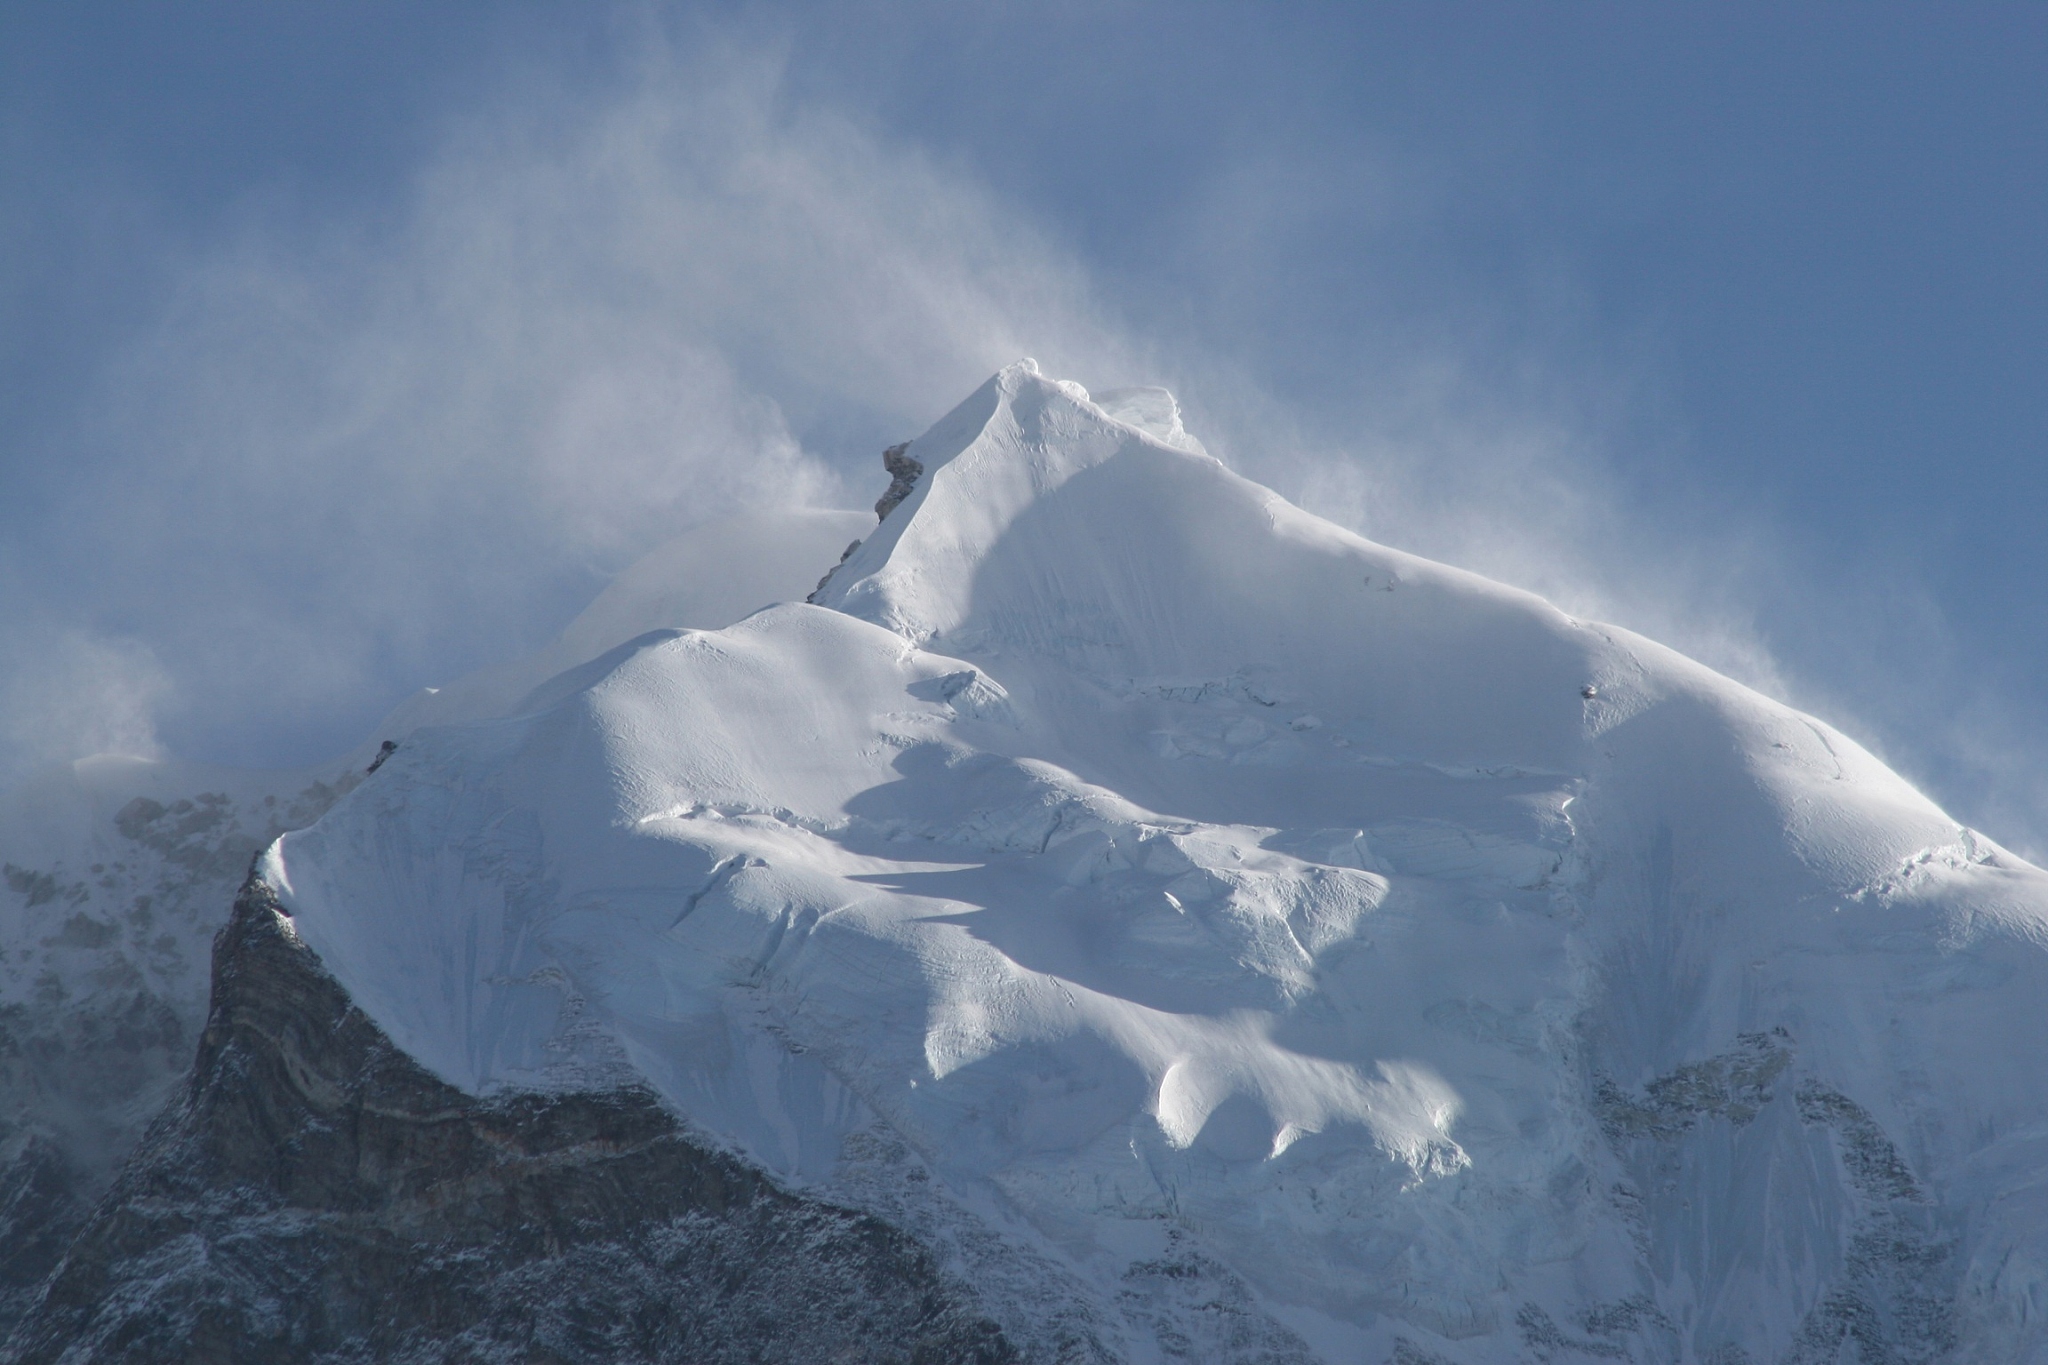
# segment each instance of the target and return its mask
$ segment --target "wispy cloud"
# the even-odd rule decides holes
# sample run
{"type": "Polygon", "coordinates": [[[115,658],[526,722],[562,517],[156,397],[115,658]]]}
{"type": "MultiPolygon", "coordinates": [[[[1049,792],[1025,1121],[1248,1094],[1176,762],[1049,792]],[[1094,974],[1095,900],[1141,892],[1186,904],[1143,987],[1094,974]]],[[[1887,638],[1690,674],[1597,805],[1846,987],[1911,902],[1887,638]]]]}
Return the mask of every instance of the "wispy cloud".
{"type": "Polygon", "coordinates": [[[362,725],[398,688],[531,647],[604,574],[663,536],[743,502],[854,502],[828,452],[803,450],[792,421],[852,413],[879,431],[915,430],[1001,364],[1031,350],[1069,366],[1119,345],[1088,303],[1084,274],[975,186],[839,113],[788,99],[775,52],[756,45],[677,50],[651,25],[637,37],[632,65],[603,90],[510,91],[453,125],[405,191],[354,220],[309,226],[252,206],[231,235],[176,266],[169,305],[100,375],[66,439],[97,454],[93,477],[61,498],[26,588],[57,616],[116,615],[177,683],[150,691],[177,741],[232,759],[307,758],[362,725]]]}
{"type": "MultiPolygon", "coordinates": [[[[1716,501],[1682,476],[1690,455],[1651,358],[1577,332],[1516,333],[1470,282],[1432,275],[1411,249],[1451,209],[1435,169],[1363,141],[1298,157],[1257,136],[1225,149],[1149,228],[1144,279],[1102,273],[1048,223],[855,108],[796,96],[773,44],[639,19],[603,79],[568,81],[537,60],[441,129],[403,183],[346,218],[308,224],[283,197],[247,203],[197,249],[138,236],[133,249],[164,257],[162,307],[101,369],[44,455],[84,458],[0,583],[0,603],[17,622],[0,664],[10,708],[0,774],[93,747],[174,749],[233,762],[307,761],[357,740],[398,691],[530,649],[636,551],[740,503],[868,501],[876,445],[917,431],[1000,365],[1026,354],[1091,386],[1162,381],[1178,388],[1203,439],[1254,477],[1371,536],[1530,587],[1576,612],[1639,629],[1853,729],[2008,842],[2038,849],[2048,825],[2039,718],[1994,679],[1958,684],[1931,602],[1915,606],[1916,657],[1886,654],[1912,584],[1884,573],[1823,575],[1798,564],[1771,509],[1716,501]],[[1335,218],[1356,234],[1342,291],[1304,272],[1316,236],[1335,218]],[[1387,300],[1388,317],[1336,328],[1316,312],[1339,294],[1350,308],[1387,300]],[[1645,443],[1671,477],[1658,499],[1641,492],[1645,443]]],[[[1548,295],[1543,317],[1574,317],[1570,270],[1533,267],[1517,287],[1548,295]]]]}
{"type": "Polygon", "coordinates": [[[15,618],[0,651],[0,774],[21,773],[81,756],[106,753],[155,758],[163,753],[155,732],[155,710],[170,689],[171,678],[147,645],[131,638],[101,636],[83,629],[15,618]]]}
{"type": "Polygon", "coordinates": [[[1176,368],[1194,423],[1211,446],[1303,505],[1374,538],[1534,590],[1581,617],[1618,623],[1672,645],[1752,687],[1823,716],[1861,739],[1956,813],[2031,857],[2048,849],[2048,722],[2020,680],[1969,665],[1907,545],[1855,563],[1827,561],[1803,545],[1792,513],[1709,476],[1652,333],[1621,335],[1583,303],[1569,268],[1528,261],[1497,287],[1542,301],[1532,308],[1473,296],[1474,283],[1415,250],[1416,238],[1454,229],[1434,169],[1365,143],[1323,150],[1297,164],[1261,145],[1216,168],[1212,185],[1189,195],[1174,274],[1218,281],[1188,344],[1158,348],[1176,368]],[[1331,217],[1360,227],[1340,281],[1290,275],[1330,255],[1304,248],[1331,217]],[[1313,315],[1324,293],[1386,303],[1386,315],[1335,329],[1313,315]]]}
{"type": "Polygon", "coordinates": [[[1765,691],[1785,696],[1790,687],[1755,611],[1755,589],[1774,572],[1775,530],[1757,509],[1710,502],[1705,481],[1685,479],[1684,435],[1640,338],[1603,335],[1587,320],[1568,269],[1526,262],[1502,288],[1517,299],[1475,298],[1473,282],[1417,244],[1450,230],[1459,205],[1441,192],[1442,170],[1362,141],[1301,156],[1261,145],[1232,152],[1189,199],[1174,269],[1179,276],[1216,282],[1203,296],[1199,343],[1170,351],[1214,446],[1303,505],[1374,538],[1528,588],[1587,618],[1616,621],[1660,638],[1765,691]],[[1681,534],[1632,487],[1625,470],[1660,465],[1694,504],[1681,534]],[[1336,325],[1321,315],[1331,294],[1363,312],[1336,325]],[[1357,234],[1338,252],[1315,240],[1341,221],[1357,234]]]}

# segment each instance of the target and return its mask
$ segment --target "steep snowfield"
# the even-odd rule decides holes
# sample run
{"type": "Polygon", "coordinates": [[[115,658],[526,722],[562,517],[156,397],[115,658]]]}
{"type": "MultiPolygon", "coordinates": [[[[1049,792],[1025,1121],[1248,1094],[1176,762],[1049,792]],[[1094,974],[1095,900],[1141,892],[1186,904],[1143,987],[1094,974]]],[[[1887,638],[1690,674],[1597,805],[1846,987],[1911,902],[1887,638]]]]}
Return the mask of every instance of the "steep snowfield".
{"type": "Polygon", "coordinates": [[[655,631],[544,683],[498,718],[425,729],[314,827],[279,840],[263,863],[303,938],[401,1047],[465,1091],[649,1081],[688,1119],[789,1178],[889,1213],[948,1248],[1023,1343],[1087,1339],[1130,1359],[1868,1361],[2048,1359],[2048,876],[1960,827],[1846,737],[1629,632],[1572,619],[1530,595],[1372,544],[1297,509],[1203,454],[1159,390],[1091,397],[1024,362],[1005,370],[912,445],[920,482],[817,594],[713,631],[655,631]]]}

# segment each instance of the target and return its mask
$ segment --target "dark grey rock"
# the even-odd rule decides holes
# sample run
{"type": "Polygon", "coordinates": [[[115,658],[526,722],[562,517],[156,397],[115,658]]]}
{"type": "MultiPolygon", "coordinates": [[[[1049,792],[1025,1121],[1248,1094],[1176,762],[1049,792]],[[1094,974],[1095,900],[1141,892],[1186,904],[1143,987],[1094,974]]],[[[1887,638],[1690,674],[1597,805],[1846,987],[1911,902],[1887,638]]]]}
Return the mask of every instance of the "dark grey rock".
{"type": "Polygon", "coordinates": [[[1953,1240],[1940,1229],[1933,1209],[1897,1148],[1870,1113],[1841,1092],[1809,1078],[1795,1094],[1803,1121],[1831,1130],[1839,1160],[1859,1200],[1841,1279],[1802,1323],[1787,1365],[1829,1365],[1841,1357],[1844,1343],[1854,1343],[1855,1358],[1870,1365],[1928,1365],[1948,1358],[1957,1341],[1954,1306],[1957,1283],[1953,1240]]]}
{"type": "MultiPolygon", "coordinates": [[[[268,888],[251,879],[215,944],[211,1007],[192,1074],[75,1239],[0,1355],[10,1362],[344,1362],[1011,1362],[1013,1346],[917,1242],[880,1221],[783,1189],[753,1166],[694,1137],[645,1089],[473,1098],[441,1082],[395,1048],[298,941],[268,888]]],[[[33,1210],[33,1178],[19,1184],[21,1208],[33,1210]]]]}
{"type": "Polygon", "coordinates": [[[817,585],[805,599],[807,603],[817,604],[825,589],[840,566],[844,565],[861,546],[863,542],[858,539],[849,544],[843,552],[840,560],[819,579],[817,585]]]}
{"type": "Polygon", "coordinates": [[[923,463],[907,455],[911,442],[906,442],[886,449],[883,454],[883,464],[893,480],[876,506],[878,521],[883,520],[910,495],[924,471],[923,463]]]}
{"type": "Polygon", "coordinates": [[[1791,1065],[1790,1036],[1783,1029],[1739,1035],[1736,1047],[1726,1054],[1681,1067],[1648,1083],[1640,1097],[1628,1095],[1605,1076],[1594,1077],[1594,1109],[1609,1140],[1618,1142],[1643,1137],[1669,1141],[1683,1134],[1704,1116],[1720,1116],[1739,1127],[1751,1122],[1772,1097],[1772,1086],[1791,1065]]]}
{"type": "MultiPolygon", "coordinates": [[[[1684,1145],[1708,1119],[1724,1120],[1731,1131],[1746,1128],[1786,1091],[1802,1125],[1828,1132],[1837,1165],[1834,1175],[1846,1223],[1840,1263],[1805,1314],[1780,1365],[1832,1365],[1849,1358],[1867,1365],[1930,1365],[1948,1359],[1958,1340],[1955,1309],[1958,1281],[1954,1242],[1896,1145],[1868,1109],[1811,1075],[1790,1086],[1794,1073],[1793,1039],[1785,1029],[1740,1034],[1733,1049],[1651,1080],[1639,1094],[1626,1093],[1605,1076],[1594,1076],[1594,1110],[1618,1154],[1652,1152],[1637,1174],[1669,1186],[1694,1152],[1684,1145]]],[[[1645,1299],[1636,1318],[1597,1310],[1585,1316],[1581,1338],[1565,1333],[1535,1304],[1526,1305],[1518,1319],[1526,1349],[1541,1360],[1589,1357],[1631,1358],[1622,1338],[1645,1322],[1668,1331],[1669,1323],[1645,1299]]],[[[1704,1357],[1705,1365],[1743,1365],[1751,1357],[1735,1344],[1720,1344],[1704,1357]]],[[[1616,1187],[1623,1204],[1642,1208],[1637,1192],[1616,1187]]]]}
{"type": "Polygon", "coordinates": [[[0,946],[0,1342],[5,1340],[76,1233],[139,1144],[149,1124],[185,1083],[208,1008],[207,946],[224,920],[252,856],[284,830],[311,822],[360,778],[357,773],[258,798],[203,791],[164,802],[140,795],[93,819],[51,863],[31,867],[8,858],[0,868],[0,898],[17,900],[13,931],[0,946]]]}

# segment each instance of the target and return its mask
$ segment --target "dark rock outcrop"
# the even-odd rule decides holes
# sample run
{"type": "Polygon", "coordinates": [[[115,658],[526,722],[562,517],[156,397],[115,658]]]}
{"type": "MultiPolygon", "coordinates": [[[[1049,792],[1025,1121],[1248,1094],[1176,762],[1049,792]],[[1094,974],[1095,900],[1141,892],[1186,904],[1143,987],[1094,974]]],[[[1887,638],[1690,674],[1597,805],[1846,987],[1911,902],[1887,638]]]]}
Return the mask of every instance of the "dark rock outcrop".
{"type": "Polygon", "coordinates": [[[693,1138],[647,1090],[471,1097],[441,1082],[393,1046],[299,941],[267,887],[252,878],[215,943],[212,1006],[191,1077],[74,1240],[0,1356],[15,1362],[587,1361],[1008,1363],[1017,1355],[1000,1331],[918,1243],[880,1221],[785,1190],[745,1162],[693,1138]]]}
{"type": "Polygon", "coordinates": [[[173,797],[152,764],[105,770],[88,782],[75,771],[9,793],[0,808],[0,839],[15,839],[0,862],[0,1343],[5,1341],[158,1115],[185,1085],[209,1005],[208,947],[223,924],[252,856],[287,829],[309,825],[362,777],[351,770],[265,792],[252,783],[236,793],[200,790],[173,797]],[[19,837],[52,821],[66,829],[54,845],[19,837]],[[167,798],[132,794],[142,787],[167,798]]]}
{"type": "Polygon", "coordinates": [[[806,598],[806,602],[816,604],[835,573],[861,546],[863,542],[857,539],[847,546],[839,561],[819,579],[816,586],[806,598]]]}
{"type": "Polygon", "coordinates": [[[912,443],[906,442],[885,449],[882,457],[886,472],[891,475],[891,483],[875,507],[878,520],[883,520],[911,494],[924,471],[922,462],[910,456],[908,452],[912,443]]]}

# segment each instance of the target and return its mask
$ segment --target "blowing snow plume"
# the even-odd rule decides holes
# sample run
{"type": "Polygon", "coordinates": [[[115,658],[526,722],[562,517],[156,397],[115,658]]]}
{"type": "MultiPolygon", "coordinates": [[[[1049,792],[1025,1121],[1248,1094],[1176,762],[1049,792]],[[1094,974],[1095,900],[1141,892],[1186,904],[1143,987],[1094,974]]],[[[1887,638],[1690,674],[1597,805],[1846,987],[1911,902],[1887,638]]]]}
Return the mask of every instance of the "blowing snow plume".
{"type": "MultiPolygon", "coordinates": [[[[972,185],[836,113],[789,99],[772,56],[724,45],[686,58],[649,33],[627,72],[597,92],[507,95],[453,124],[392,203],[316,226],[255,206],[224,239],[167,264],[168,303],[104,368],[69,428],[49,438],[92,468],[17,547],[11,595],[57,621],[119,616],[102,633],[135,656],[154,655],[168,684],[144,708],[176,750],[247,763],[303,762],[351,746],[397,695],[535,648],[621,566],[677,531],[737,509],[851,502],[841,477],[850,460],[865,482],[876,449],[1006,357],[1059,336],[1082,369],[1118,368],[1121,346],[1093,316],[1079,272],[972,185]],[[795,427],[811,430],[841,463],[802,448],[795,427]]],[[[71,756],[16,746],[11,764],[71,756]]]]}
{"type": "MultiPolygon", "coordinates": [[[[1883,652],[1912,587],[1883,565],[1838,575],[1790,560],[1778,529],[1745,504],[1643,506],[1621,471],[1671,434],[1651,377],[1554,338],[1503,342],[1499,316],[1380,229],[1431,209],[1429,167],[1396,164],[1368,141],[1337,148],[1225,147],[1143,223],[1163,277],[1089,256],[1074,225],[987,187],[960,145],[936,152],[840,92],[796,94],[779,49],[698,24],[683,38],[644,16],[621,25],[602,71],[536,58],[415,142],[427,149],[377,189],[317,209],[280,184],[214,216],[182,246],[138,227],[117,254],[148,283],[142,325],[46,405],[63,415],[16,437],[39,474],[0,565],[0,608],[121,661],[121,686],[58,687],[71,714],[20,721],[0,742],[0,779],[102,745],[248,764],[302,763],[349,748],[398,697],[536,648],[619,568],[669,535],[734,507],[867,503],[870,461],[993,366],[1027,351],[1095,386],[1171,382],[1217,454],[1350,528],[1541,591],[1573,610],[1642,628],[1765,690],[1869,722],[1887,750],[1980,820],[2021,837],[2037,822],[2039,726],[1996,677],[1961,673],[1938,618],[1913,623],[1915,650],[1883,652]],[[1351,269],[1438,285],[1428,326],[1377,318],[1304,329],[1305,307],[1328,294],[1300,263],[1335,215],[1363,213],[1351,269]]],[[[50,647],[12,639],[0,692],[49,696],[50,647]]],[[[117,189],[68,209],[81,225],[148,221],[117,189]]]]}

